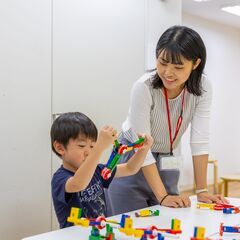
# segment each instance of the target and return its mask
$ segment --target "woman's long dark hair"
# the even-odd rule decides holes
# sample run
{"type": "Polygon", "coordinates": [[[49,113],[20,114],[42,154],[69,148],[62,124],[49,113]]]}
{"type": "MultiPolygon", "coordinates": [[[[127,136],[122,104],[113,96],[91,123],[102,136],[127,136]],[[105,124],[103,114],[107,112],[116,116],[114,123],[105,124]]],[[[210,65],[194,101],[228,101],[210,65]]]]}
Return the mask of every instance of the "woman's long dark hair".
{"type": "MultiPolygon", "coordinates": [[[[173,64],[182,64],[181,60],[181,56],[190,61],[192,61],[194,64],[199,57],[201,61],[197,68],[192,71],[188,79],[185,84],[188,92],[199,97],[202,93],[202,87],[201,80],[206,61],[206,49],[203,41],[199,34],[195,31],[187,27],[183,26],[173,26],[165,31],[160,38],[157,44],[156,51],[156,57],[157,59],[163,50],[167,61],[173,64]]],[[[154,88],[163,88],[163,83],[157,72],[153,77],[153,81],[152,83],[154,88]]]]}

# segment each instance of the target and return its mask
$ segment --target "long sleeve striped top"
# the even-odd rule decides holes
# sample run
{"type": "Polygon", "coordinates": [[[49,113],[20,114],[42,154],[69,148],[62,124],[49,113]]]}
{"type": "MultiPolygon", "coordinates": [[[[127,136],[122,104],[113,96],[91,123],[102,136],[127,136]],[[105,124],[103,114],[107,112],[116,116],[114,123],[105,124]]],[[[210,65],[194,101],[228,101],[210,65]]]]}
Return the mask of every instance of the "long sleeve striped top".
{"type": "MultiPolygon", "coordinates": [[[[152,85],[152,77],[154,73],[147,73],[135,82],[131,92],[130,106],[127,118],[122,126],[123,132],[131,128],[137,133],[150,133],[154,140],[154,143],[151,150],[148,154],[143,166],[149,165],[155,162],[155,160],[151,152],[170,153],[170,144],[165,96],[161,88],[154,89],[152,85]]],[[[209,130],[210,126],[210,113],[212,93],[211,85],[204,75],[202,77],[203,94],[200,96],[195,96],[189,93],[186,88],[183,110],[183,119],[181,127],[173,145],[173,149],[177,148],[182,136],[191,123],[191,135],[190,139],[191,151],[193,156],[208,154],[209,150],[209,142],[210,134],[209,130]]],[[[169,104],[171,119],[171,124],[173,133],[174,135],[178,118],[180,114],[183,90],[175,99],[169,99],[169,104]]]]}

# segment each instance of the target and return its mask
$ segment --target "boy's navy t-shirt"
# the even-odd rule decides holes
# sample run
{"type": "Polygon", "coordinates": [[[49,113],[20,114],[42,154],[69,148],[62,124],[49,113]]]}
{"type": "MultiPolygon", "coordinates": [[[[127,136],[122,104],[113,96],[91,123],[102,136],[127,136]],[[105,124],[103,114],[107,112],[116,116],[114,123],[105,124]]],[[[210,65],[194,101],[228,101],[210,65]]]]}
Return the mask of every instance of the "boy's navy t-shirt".
{"type": "Polygon", "coordinates": [[[98,164],[94,174],[87,188],[82,191],[75,193],[65,193],[65,185],[67,180],[75,174],[62,166],[57,170],[53,176],[52,181],[52,197],[55,210],[59,223],[61,228],[72,226],[72,223],[68,223],[67,219],[70,213],[72,207],[77,207],[82,209],[82,216],[88,218],[95,218],[99,216],[106,216],[106,204],[104,192],[104,188],[108,188],[116,172],[116,167],[111,176],[108,180],[104,180],[101,176],[101,171],[106,166],[102,164],[98,164]]]}

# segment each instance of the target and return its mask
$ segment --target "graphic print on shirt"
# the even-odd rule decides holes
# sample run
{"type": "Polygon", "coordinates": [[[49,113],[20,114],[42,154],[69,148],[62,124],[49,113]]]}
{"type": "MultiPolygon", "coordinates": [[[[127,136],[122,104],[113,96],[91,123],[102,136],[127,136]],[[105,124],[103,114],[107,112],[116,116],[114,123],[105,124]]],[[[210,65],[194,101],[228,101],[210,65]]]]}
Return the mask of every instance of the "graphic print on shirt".
{"type": "Polygon", "coordinates": [[[99,180],[84,190],[78,193],[78,197],[80,202],[81,202],[83,212],[85,217],[91,217],[104,216],[106,207],[105,204],[105,198],[103,189],[101,185],[102,185],[101,180],[99,180]]]}

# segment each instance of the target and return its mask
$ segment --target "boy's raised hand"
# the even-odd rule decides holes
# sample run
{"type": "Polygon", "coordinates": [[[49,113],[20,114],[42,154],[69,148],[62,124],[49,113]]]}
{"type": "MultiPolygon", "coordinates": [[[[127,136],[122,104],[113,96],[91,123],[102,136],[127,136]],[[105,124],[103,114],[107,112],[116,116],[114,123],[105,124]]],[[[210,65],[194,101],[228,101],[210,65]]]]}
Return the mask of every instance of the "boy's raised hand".
{"type": "Polygon", "coordinates": [[[143,147],[142,145],[141,149],[147,150],[151,149],[153,142],[153,138],[148,134],[138,134],[139,137],[143,137],[145,139],[143,143],[143,147]]]}
{"type": "Polygon", "coordinates": [[[103,149],[105,149],[114,143],[114,142],[117,138],[117,132],[112,126],[106,125],[100,131],[98,137],[97,142],[95,146],[97,145],[103,149]]]}

